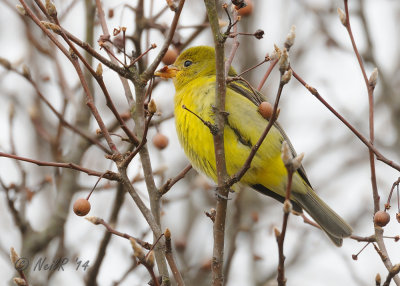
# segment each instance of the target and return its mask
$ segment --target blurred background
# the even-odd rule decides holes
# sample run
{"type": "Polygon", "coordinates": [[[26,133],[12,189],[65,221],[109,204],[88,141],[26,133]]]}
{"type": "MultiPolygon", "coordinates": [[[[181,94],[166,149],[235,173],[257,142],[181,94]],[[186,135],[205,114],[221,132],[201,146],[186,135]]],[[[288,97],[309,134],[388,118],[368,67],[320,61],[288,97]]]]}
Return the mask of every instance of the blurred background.
{"type": "MultiPolygon", "coordinates": [[[[72,204],[78,197],[86,197],[98,179],[72,170],[38,166],[0,157],[0,276],[4,285],[17,275],[9,258],[9,248],[13,247],[31,262],[28,271],[31,285],[145,285],[150,279],[144,267],[135,263],[129,241],[117,236],[110,236],[102,226],[95,226],[72,212],[72,204]],[[45,257],[50,263],[56,256],[70,259],[64,271],[35,271],[33,267],[38,260],[45,257]],[[90,262],[86,270],[78,266],[79,261],[90,262]],[[94,263],[98,263],[98,273],[93,273],[94,263]]],[[[288,1],[252,0],[253,9],[238,23],[238,32],[254,33],[259,28],[266,33],[260,41],[250,36],[239,36],[240,45],[233,64],[239,73],[262,61],[267,53],[272,54],[274,45],[282,47],[291,26],[296,25],[296,41],[290,52],[291,66],[307,83],[316,88],[325,99],[364,135],[368,137],[368,96],[361,72],[347,33],[337,14],[337,7],[343,8],[343,1],[305,0],[288,1]]],[[[357,236],[373,235],[373,205],[368,150],[353,134],[300,84],[293,79],[284,89],[280,103],[280,121],[297,151],[305,153],[304,166],[314,188],[325,201],[351,224],[357,236]]],[[[43,161],[74,162],[97,171],[116,170],[112,162],[104,157],[104,152],[75,133],[60,127],[58,120],[27,80],[2,64],[0,71],[0,151],[43,161]]],[[[356,0],[349,3],[353,33],[369,75],[376,66],[380,72],[375,94],[375,145],[386,156],[396,162],[400,162],[400,73],[400,37],[397,29],[400,25],[400,2],[392,0],[356,0]]],[[[15,70],[30,75],[45,98],[72,124],[95,138],[97,125],[84,103],[82,87],[72,66],[32,21],[16,12],[17,1],[3,0],[0,4],[0,57],[7,60],[15,70]]],[[[282,226],[282,204],[251,190],[242,189],[240,193],[232,194],[228,206],[226,258],[226,285],[275,285],[278,260],[278,251],[273,228],[282,226]]],[[[336,248],[322,232],[304,223],[301,217],[290,216],[285,243],[287,285],[374,285],[376,273],[386,278],[387,270],[371,244],[354,261],[351,254],[357,254],[365,243],[346,238],[342,248],[336,248]]],[[[163,197],[162,229],[171,229],[175,257],[188,285],[211,285],[212,223],[205,213],[215,206],[215,185],[193,169],[163,197]]],[[[161,113],[154,118],[148,137],[148,146],[157,186],[161,186],[168,178],[176,176],[188,163],[176,137],[173,114],[173,82],[158,80],[152,95],[161,113]],[[151,142],[160,133],[168,138],[168,146],[161,150],[151,142]]],[[[152,235],[146,222],[130,197],[115,183],[102,179],[90,199],[92,207],[89,215],[103,218],[120,231],[151,241],[152,235]]],[[[96,51],[106,56],[96,43],[102,32],[95,14],[94,1],[56,0],[55,4],[63,27],[82,40],[91,42],[96,51]],[[93,25],[93,35],[86,28],[93,25]]],[[[178,51],[186,46],[213,45],[211,32],[207,24],[203,1],[187,0],[171,48],[178,51]]],[[[149,18],[163,11],[142,35],[142,51],[154,43],[159,47],[149,52],[143,64],[151,63],[162,45],[174,14],[162,0],[144,2],[144,15],[149,18]]],[[[127,28],[126,51],[137,50],[132,39],[136,34],[135,12],[139,1],[109,1],[102,1],[110,31],[123,26],[127,28]]],[[[103,66],[105,82],[119,113],[129,115],[129,109],[120,80],[115,72],[103,66]]],[[[377,178],[382,208],[399,173],[381,162],[376,162],[377,178]]],[[[126,144],[116,136],[122,135],[99,87],[92,84],[95,100],[102,117],[120,145],[126,144]]],[[[135,158],[128,169],[135,187],[145,202],[149,204],[140,161],[135,158]]],[[[400,226],[395,218],[398,197],[394,195],[389,213],[392,219],[385,229],[385,236],[400,235],[400,226]]],[[[275,69],[262,90],[270,102],[274,100],[279,82],[279,72],[275,69]]],[[[265,64],[243,75],[253,85],[257,87],[269,65],[265,64]]],[[[393,264],[400,261],[399,242],[389,238],[385,242],[393,264]]],[[[119,35],[111,38],[115,46],[122,41],[119,35]]],[[[228,21],[225,13],[220,11],[221,24],[228,21]]],[[[228,55],[233,42],[230,38],[225,48],[228,55]]],[[[127,119],[128,126],[134,130],[134,121],[127,119]]],[[[93,60],[92,66],[97,67],[97,60],[93,60]]]]}

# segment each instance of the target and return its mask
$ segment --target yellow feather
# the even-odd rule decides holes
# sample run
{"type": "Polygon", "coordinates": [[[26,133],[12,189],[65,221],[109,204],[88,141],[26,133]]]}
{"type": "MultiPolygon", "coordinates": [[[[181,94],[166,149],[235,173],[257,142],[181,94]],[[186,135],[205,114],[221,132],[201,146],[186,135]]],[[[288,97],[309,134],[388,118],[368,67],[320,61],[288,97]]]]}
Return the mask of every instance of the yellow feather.
{"type": "MultiPolygon", "coordinates": [[[[216,78],[214,48],[201,46],[188,49],[180,55],[174,64],[173,70],[175,75],[174,82],[176,90],[174,110],[177,134],[183,148],[194,168],[216,181],[216,169],[213,137],[209,129],[198,117],[213,124],[214,120],[214,112],[212,107],[215,101],[215,92],[216,78]]],[[[225,109],[228,113],[224,131],[224,138],[227,172],[231,176],[242,167],[248,156],[253,145],[257,142],[268,123],[258,112],[256,104],[242,93],[252,93],[246,86],[241,85],[239,90],[227,87],[225,109]]],[[[288,141],[286,136],[278,125],[274,125],[261,145],[253,160],[250,168],[241,180],[241,183],[248,185],[281,201],[285,195],[287,180],[287,172],[281,158],[281,145],[284,140],[288,141]]],[[[342,238],[350,235],[352,231],[350,226],[332,210],[314,193],[302,168],[301,173],[297,172],[293,175],[292,194],[291,200],[301,208],[305,209],[320,225],[336,245],[341,246],[342,238]]],[[[235,71],[231,69],[229,73],[234,75],[235,71]]]]}

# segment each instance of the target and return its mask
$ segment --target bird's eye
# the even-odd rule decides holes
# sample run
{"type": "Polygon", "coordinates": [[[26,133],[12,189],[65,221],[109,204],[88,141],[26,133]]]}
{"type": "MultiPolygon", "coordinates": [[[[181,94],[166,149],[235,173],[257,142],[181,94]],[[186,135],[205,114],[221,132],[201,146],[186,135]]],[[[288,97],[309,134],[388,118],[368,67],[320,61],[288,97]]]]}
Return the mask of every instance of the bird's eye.
{"type": "Polygon", "coordinates": [[[191,65],[192,63],[192,61],[188,60],[184,62],[184,67],[187,67],[191,65]]]}

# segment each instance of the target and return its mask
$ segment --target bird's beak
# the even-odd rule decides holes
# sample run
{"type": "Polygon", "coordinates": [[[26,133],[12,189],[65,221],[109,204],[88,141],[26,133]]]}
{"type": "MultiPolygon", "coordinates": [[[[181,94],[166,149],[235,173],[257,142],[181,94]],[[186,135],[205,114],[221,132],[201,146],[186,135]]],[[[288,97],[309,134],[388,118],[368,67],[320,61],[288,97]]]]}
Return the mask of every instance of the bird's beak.
{"type": "Polygon", "coordinates": [[[174,78],[179,70],[178,68],[172,65],[168,66],[165,66],[161,69],[155,72],[154,75],[158,77],[165,78],[165,79],[174,78]]]}

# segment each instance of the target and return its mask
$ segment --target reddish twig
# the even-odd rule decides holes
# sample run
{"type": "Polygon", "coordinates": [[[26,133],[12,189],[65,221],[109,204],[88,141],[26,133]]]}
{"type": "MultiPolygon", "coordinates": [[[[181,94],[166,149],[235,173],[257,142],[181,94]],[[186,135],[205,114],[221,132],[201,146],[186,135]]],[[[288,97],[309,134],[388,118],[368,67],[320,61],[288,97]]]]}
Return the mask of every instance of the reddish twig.
{"type": "Polygon", "coordinates": [[[165,235],[165,246],[166,244],[165,251],[165,255],[174,277],[178,286],[184,286],[185,284],[183,279],[179,271],[172,253],[171,233],[169,229],[167,228],[164,233],[165,235]]]}
{"type": "MultiPolygon", "coordinates": [[[[86,96],[87,104],[96,120],[98,122],[99,126],[102,131],[109,146],[113,153],[118,151],[116,147],[108,133],[103,121],[99,114],[97,109],[94,104],[92,95],[83,74],[76,57],[68,52],[54,36],[41,22],[27,5],[24,0],[19,0],[25,10],[27,14],[35,23],[60,50],[72,63],[77,73],[80,80],[86,96]]],[[[76,48],[72,44],[69,46],[77,52],[76,48]]],[[[53,31],[54,30],[61,30],[61,28],[54,27],[53,31]]],[[[53,15],[55,19],[57,18],[53,15]]],[[[64,38],[66,37],[64,34],[64,38]]]]}
{"type": "Polygon", "coordinates": [[[100,172],[85,168],[76,164],[72,163],[65,163],[53,162],[41,161],[28,158],[0,152],[0,157],[4,157],[11,158],[11,159],[23,161],[35,164],[39,166],[46,166],[55,167],[66,168],[76,170],[87,174],[91,176],[95,176],[100,177],[102,176],[107,179],[116,181],[120,180],[120,176],[116,173],[109,171],[106,172],[106,175],[104,172],[100,172]]]}
{"type": "Polygon", "coordinates": [[[160,194],[163,195],[167,193],[172,187],[175,184],[180,180],[192,169],[192,165],[189,164],[189,165],[184,168],[178,175],[173,178],[168,179],[160,189],[160,194]]]}
{"type": "Polygon", "coordinates": [[[269,56],[267,54],[264,59],[264,60],[257,64],[243,71],[235,77],[240,77],[247,73],[248,72],[254,69],[271,60],[269,56]]]}
{"type": "MultiPolygon", "coordinates": [[[[227,77],[233,60],[236,54],[238,48],[240,44],[237,37],[234,37],[233,44],[228,58],[225,63],[225,77],[227,77]]],[[[238,19],[238,13],[236,9],[233,9],[233,14],[234,22],[237,23],[238,19]]],[[[234,29],[234,33],[237,33],[237,26],[239,25],[234,25],[233,28],[234,29]]],[[[225,10],[228,16],[229,16],[229,13],[227,10],[227,9],[224,5],[224,10],[225,10]]],[[[231,21],[230,17],[229,17],[229,21],[231,21]]]]}
{"type": "Polygon", "coordinates": [[[103,219],[96,217],[86,217],[87,220],[96,225],[100,225],[99,224],[103,225],[106,229],[106,230],[112,234],[129,240],[132,239],[133,239],[140,245],[144,248],[148,250],[151,250],[153,246],[153,245],[138,238],[132,236],[126,233],[123,233],[116,230],[103,219]]]}
{"type": "Polygon", "coordinates": [[[264,75],[263,79],[262,79],[257,88],[258,91],[260,91],[263,86],[268,78],[273,69],[278,62],[279,60],[279,58],[276,59],[269,63],[270,64],[265,74],[264,75]]]}
{"type": "Polygon", "coordinates": [[[34,80],[30,77],[25,76],[24,74],[12,68],[11,70],[28,80],[28,82],[32,85],[40,99],[44,102],[59,120],[63,126],[64,126],[87,140],[93,144],[97,146],[107,154],[111,154],[111,151],[106,148],[103,144],[94,138],[91,137],[86,134],[78,128],[74,126],[64,119],[63,115],[56,110],[55,108],[40,91],[38,86],[34,80]]]}
{"type": "MultiPolygon", "coordinates": [[[[393,184],[389,193],[388,199],[386,204],[385,205],[385,209],[389,209],[391,207],[390,203],[393,192],[396,186],[397,186],[397,193],[399,190],[400,178],[399,176],[398,180],[396,180],[393,184]]],[[[397,205],[398,203],[398,209],[400,213],[400,205],[399,198],[397,198],[398,202],[397,205]]]]}
{"type": "Polygon", "coordinates": [[[129,153],[128,157],[124,160],[123,166],[126,167],[128,166],[131,161],[139,152],[147,142],[147,135],[150,124],[150,122],[153,116],[154,115],[150,113],[148,116],[146,121],[145,124],[143,135],[141,141],[133,151],[129,153]]]}
{"type": "MultiPolygon", "coordinates": [[[[348,0],[344,0],[344,4],[346,16],[345,27],[349,35],[355,55],[356,55],[368,92],[369,114],[369,126],[370,144],[373,145],[374,143],[374,112],[373,95],[375,84],[371,84],[368,79],[362,59],[355,42],[350,23],[350,15],[348,9],[348,0]]],[[[374,205],[374,212],[379,211],[379,207],[380,197],[378,191],[376,179],[375,162],[375,158],[373,150],[369,150],[369,154],[371,175],[371,181],[373,193],[374,205]]]]}
{"type": "Polygon", "coordinates": [[[373,151],[379,161],[381,161],[395,169],[400,171],[400,165],[390,160],[380,153],[373,144],[371,144],[367,138],[366,138],[340,114],[323,98],[315,88],[309,85],[294,71],[291,66],[291,69],[295,78],[314,96],[326,107],[356,135],[369,149],[373,151]]]}
{"type": "Polygon", "coordinates": [[[157,46],[156,44],[152,44],[148,49],[132,61],[127,67],[128,68],[132,67],[132,66],[144,56],[151,50],[156,48],[157,46]]]}
{"type": "MultiPolygon", "coordinates": [[[[280,234],[278,230],[275,231],[276,239],[277,239],[279,260],[278,267],[278,272],[277,281],[279,286],[283,286],[286,285],[285,270],[284,264],[285,258],[283,250],[284,246],[284,242],[286,233],[288,220],[292,207],[290,201],[292,181],[293,175],[296,170],[294,166],[293,160],[291,157],[288,162],[284,161],[287,172],[287,184],[286,189],[285,200],[283,206],[283,215],[282,228],[280,234]]],[[[282,156],[290,156],[290,152],[288,148],[287,150],[282,150],[282,156]]]]}

